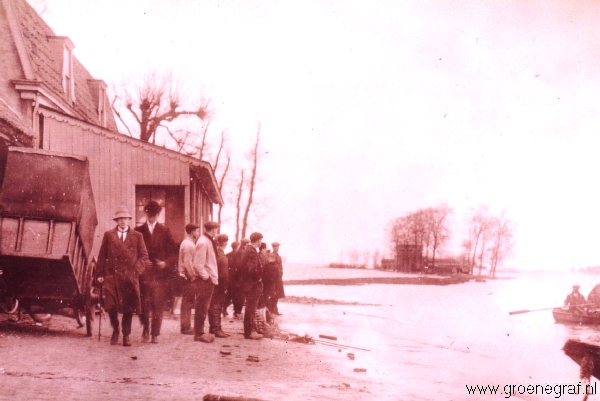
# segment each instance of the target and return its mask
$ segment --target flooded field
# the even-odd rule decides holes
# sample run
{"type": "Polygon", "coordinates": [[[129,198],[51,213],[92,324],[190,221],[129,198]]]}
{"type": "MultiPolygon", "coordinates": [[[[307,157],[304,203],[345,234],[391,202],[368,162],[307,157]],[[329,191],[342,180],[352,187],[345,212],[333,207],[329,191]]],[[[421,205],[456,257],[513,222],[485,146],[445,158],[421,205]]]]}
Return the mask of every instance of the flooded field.
{"type": "MultiPolygon", "coordinates": [[[[307,334],[317,337],[321,334],[337,336],[339,344],[371,350],[367,351],[319,345],[314,347],[352,378],[355,368],[366,369],[364,375],[369,381],[369,390],[375,397],[387,399],[444,400],[504,399],[531,400],[560,399],[583,399],[583,395],[571,395],[553,391],[557,384],[579,384],[579,367],[560,350],[568,338],[600,342],[600,327],[567,326],[555,323],[550,310],[509,316],[510,311],[560,306],[574,284],[580,284],[582,293],[586,296],[600,278],[596,276],[567,273],[516,273],[500,279],[445,286],[392,285],[334,286],[287,286],[287,295],[372,304],[379,306],[349,305],[303,305],[286,303],[279,309],[284,313],[288,312],[291,319],[281,316],[281,326],[292,332],[307,334]],[[469,394],[466,385],[500,386],[496,395],[469,394]],[[519,395],[519,385],[552,385],[551,393],[527,394],[523,386],[519,395]],[[347,352],[355,353],[355,360],[348,359],[347,352]]],[[[287,266],[285,279],[355,276],[359,271],[347,269],[328,269],[298,265],[287,266]]],[[[396,273],[364,272],[370,275],[392,275],[396,273]]],[[[597,395],[588,399],[600,399],[597,395]]]]}

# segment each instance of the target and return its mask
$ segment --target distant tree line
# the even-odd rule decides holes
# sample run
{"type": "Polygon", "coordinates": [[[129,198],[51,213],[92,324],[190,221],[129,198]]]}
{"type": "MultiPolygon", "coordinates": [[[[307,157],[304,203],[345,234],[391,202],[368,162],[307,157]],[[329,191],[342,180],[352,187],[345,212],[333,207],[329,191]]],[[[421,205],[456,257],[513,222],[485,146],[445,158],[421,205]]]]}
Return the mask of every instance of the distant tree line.
{"type": "MultiPolygon", "coordinates": [[[[452,234],[450,222],[450,216],[455,212],[447,203],[443,203],[438,206],[420,209],[406,214],[391,221],[388,232],[392,247],[392,252],[398,260],[407,256],[399,254],[403,251],[411,249],[410,257],[415,259],[413,264],[424,263],[434,269],[440,253],[451,239],[452,234]]],[[[489,275],[494,277],[498,266],[511,255],[514,245],[514,236],[515,224],[507,218],[506,213],[494,214],[489,210],[489,206],[481,206],[475,209],[471,209],[465,220],[467,236],[462,242],[462,255],[458,256],[462,263],[467,265],[471,275],[475,268],[479,269],[479,275],[485,266],[489,266],[489,275]]]]}

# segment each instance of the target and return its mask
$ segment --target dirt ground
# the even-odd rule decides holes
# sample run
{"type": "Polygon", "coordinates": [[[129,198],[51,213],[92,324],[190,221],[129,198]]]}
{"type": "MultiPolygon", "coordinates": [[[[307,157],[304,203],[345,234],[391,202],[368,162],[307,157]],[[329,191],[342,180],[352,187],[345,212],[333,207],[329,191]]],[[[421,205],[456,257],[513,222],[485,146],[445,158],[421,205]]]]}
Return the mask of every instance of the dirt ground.
{"type": "MultiPolygon", "coordinates": [[[[177,316],[166,313],[159,344],[142,343],[140,322],[134,317],[132,347],[111,346],[109,342],[111,329],[106,315],[102,321],[102,338],[98,341],[98,319],[94,323],[94,334],[92,338],[86,337],[84,328],[78,328],[74,320],[54,315],[50,321],[38,327],[27,317],[17,323],[10,322],[5,314],[0,316],[0,400],[101,400],[116,399],[139,400],[190,400],[201,399],[207,394],[268,400],[350,400],[369,399],[368,382],[359,375],[350,376],[342,374],[336,364],[330,363],[310,345],[287,341],[278,338],[255,341],[243,339],[242,321],[227,318],[223,322],[224,330],[233,335],[226,339],[217,339],[211,344],[193,342],[193,336],[179,334],[179,321],[177,316]],[[248,356],[258,356],[258,362],[248,361],[248,356]],[[232,353],[223,356],[222,351],[232,353]]],[[[293,316],[282,316],[277,319],[293,319],[293,316]]]]}

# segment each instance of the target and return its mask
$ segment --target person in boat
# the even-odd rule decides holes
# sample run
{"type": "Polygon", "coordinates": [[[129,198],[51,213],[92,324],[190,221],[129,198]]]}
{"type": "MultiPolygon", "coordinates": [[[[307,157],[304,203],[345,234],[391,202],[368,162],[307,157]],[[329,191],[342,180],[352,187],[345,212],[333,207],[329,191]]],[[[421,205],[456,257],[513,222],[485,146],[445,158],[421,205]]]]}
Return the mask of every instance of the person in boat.
{"type": "Polygon", "coordinates": [[[588,296],[587,300],[589,305],[587,310],[600,310],[600,284],[597,284],[592,290],[588,296]]]}
{"type": "Polygon", "coordinates": [[[568,295],[564,303],[564,306],[569,308],[569,311],[574,312],[583,313],[584,311],[583,305],[587,304],[584,296],[579,292],[580,286],[575,284],[572,288],[573,288],[572,293],[568,295]]]}

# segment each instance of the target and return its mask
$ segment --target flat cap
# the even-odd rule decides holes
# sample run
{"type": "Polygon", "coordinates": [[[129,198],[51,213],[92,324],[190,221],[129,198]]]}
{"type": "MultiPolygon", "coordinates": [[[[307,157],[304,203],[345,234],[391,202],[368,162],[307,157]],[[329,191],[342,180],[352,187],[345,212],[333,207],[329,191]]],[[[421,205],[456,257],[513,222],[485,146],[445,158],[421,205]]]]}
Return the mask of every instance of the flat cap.
{"type": "Polygon", "coordinates": [[[218,234],[215,238],[216,242],[219,243],[227,243],[229,239],[227,235],[225,234],[218,234]]]}
{"type": "Polygon", "coordinates": [[[280,245],[281,244],[277,242],[273,242],[272,245],[272,247],[279,247],[280,245]]]}
{"type": "Polygon", "coordinates": [[[197,229],[201,228],[200,227],[200,226],[194,223],[190,223],[185,226],[185,230],[187,234],[190,234],[197,229]]]}
{"type": "Polygon", "coordinates": [[[571,288],[576,289],[580,289],[580,285],[573,285],[573,287],[571,288]]]}
{"type": "Polygon", "coordinates": [[[244,238],[241,240],[241,244],[246,244],[250,243],[250,240],[246,238],[244,238]]]}
{"type": "Polygon", "coordinates": [[[204,227],[206,230],[210,230],[214,229],[219,228],[220,224],[212,221],[208,221],[204,223],[204,227]]]}
{"type": "Polygon", "coordinates": [[[263,235],[262,234],[258,232],[255,232],[250,235],[250,242],[255,242],[262,239],[263,237],[263,235]]]}

